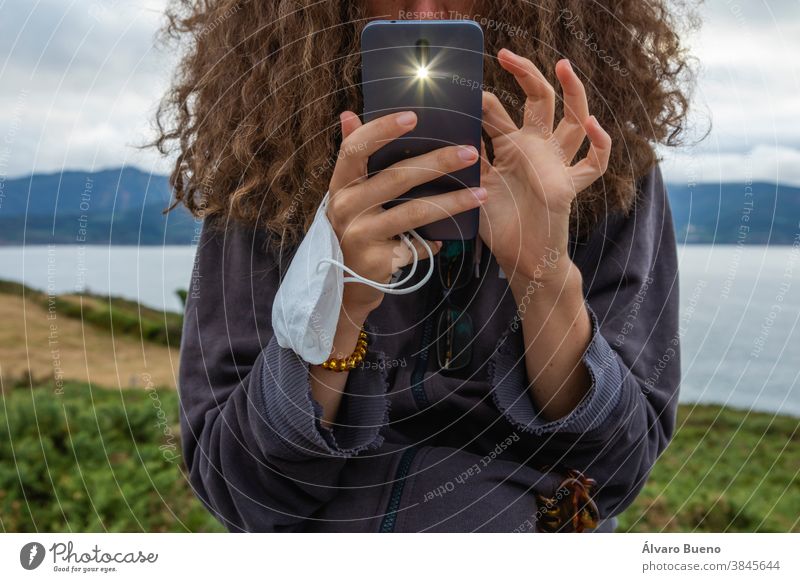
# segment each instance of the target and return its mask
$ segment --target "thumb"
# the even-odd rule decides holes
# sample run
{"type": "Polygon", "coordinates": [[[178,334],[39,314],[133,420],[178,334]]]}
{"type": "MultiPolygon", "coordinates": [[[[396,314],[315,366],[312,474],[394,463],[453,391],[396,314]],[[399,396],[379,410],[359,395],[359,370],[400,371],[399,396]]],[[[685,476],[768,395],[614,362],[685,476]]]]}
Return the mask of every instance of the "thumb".
{"type": "Polygon", "coordinates": [[[485,140],[482,137],[481,142],[481,165],[480,163],[481,171],[481,176],[488,176],[491,171],[493,171],[493,167],[489,161],[485,140]]]}
{"type": "Polygon", "coordinates": [[[342,138],[345,139],[361,126],[362,124],[358,116],[351,111],[347,110],[340,114],[340,120],[342,132],[342,138]]]}

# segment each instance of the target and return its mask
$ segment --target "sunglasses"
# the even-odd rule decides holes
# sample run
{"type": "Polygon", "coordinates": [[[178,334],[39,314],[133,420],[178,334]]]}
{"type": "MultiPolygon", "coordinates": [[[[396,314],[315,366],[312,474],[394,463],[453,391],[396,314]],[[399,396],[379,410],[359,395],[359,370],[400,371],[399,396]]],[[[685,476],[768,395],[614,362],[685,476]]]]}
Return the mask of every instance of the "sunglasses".
{"type": "Polygon", "coordinates": [[[437,337],[436,344],[437,362],[441,372],[447,372],[463,369],[472,362],[472,345],[474,330],[472,319],[454,298],[459,290],[467,286],[473,276],[473,265],[475,257],[475,240],[456,241],[445,241],[438,254],[437,270],[442,290],[444,294],[443,307],[437,318],[437,337]]]}

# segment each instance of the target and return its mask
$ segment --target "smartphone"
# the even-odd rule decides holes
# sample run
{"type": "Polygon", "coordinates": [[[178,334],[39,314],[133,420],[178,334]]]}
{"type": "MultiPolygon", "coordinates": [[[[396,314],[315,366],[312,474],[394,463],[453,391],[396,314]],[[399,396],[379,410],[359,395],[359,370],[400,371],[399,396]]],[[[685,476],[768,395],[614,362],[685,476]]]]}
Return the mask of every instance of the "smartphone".
{"type": "MultiPolygon", "coordinates": [[[[399,161],[450,145],[471,145],[481,152],[483,62],[484,54],[483,32],[479,24],[470,20],[415,21],[411,20],[371,21],[363,30],[361,37],[363,113],[365,122],[398,111],[414,111],[419,119],[414,130],[388,143],[371,156],[368,163],[368,175],[372,175],[399,161]]],[[[469,167],[434,179],[385,204],[388,208],[413,198],[438,194],[480,185],[480,161],[469,167]]],[[[478,208],[415,229],[428,240],[466,240],[474,238],[478,233],[479,213],[478,208]]]]}

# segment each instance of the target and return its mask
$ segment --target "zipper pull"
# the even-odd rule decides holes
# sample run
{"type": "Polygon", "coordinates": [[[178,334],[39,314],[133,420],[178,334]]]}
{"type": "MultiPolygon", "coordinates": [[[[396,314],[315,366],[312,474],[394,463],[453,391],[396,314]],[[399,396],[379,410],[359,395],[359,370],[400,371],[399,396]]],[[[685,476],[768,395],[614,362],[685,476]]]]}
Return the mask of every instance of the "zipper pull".
{"type": "Polygon", "coordinates": [[[474,268],[475,278],[480,278],[480,266],[482,255],[482,249],[483,245],[480,235],[476,236],[474,255],[473,260],[474,264],[474,268]]]}

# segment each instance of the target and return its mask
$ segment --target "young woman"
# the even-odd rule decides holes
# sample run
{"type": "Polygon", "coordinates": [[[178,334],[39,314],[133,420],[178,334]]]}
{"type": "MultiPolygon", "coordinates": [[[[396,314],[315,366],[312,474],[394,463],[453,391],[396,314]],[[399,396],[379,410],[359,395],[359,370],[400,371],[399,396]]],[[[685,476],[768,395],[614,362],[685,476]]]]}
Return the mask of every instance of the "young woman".
{"type": "Polygon", "coordinates": [[[180,368],[183,444],[191,484],[208,508],[231,530],[288,531],[533,531],[613,529],[613,518],[632,502],[673,433],[680,375],[676,249],[668,202],[653,146],[675,143],[684,125],[686,59],[665,2],[438,2],[375,0],[360,2],[217,2],[179,2],[170,12],[169,33],[186,42],[177,78],[159,113],[160,149],[178,151],[172,179],[177,201],[205,220],[186,310],[180,368]],[[406,111],[363,124],[359,119],[359,33],[369,18],[473,18],[485,27],[484,152],[455,145],[401,163],[366,179],[366,159],[382,145],[409,132],[418,120],[406,111]],[[326,190],[331,196],[328,212],[348,266],[367,278],[387,282],[412,256],[396,235],[470,208],[480,207],[480,237],[464,243],[431,244],[438,275],[416,293],[389,296],[361,284],[346,284],[331,359],[356,358],[362,329],[368,341],[363,361],[353,367],[311,365],[278,344],[272,332],[271,307],[282,277],[326,190]],[[436,176],[480,162],[482,187],[435,196],[384,210],[381,204],[436,176]]]}

